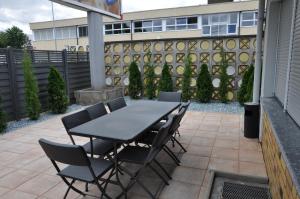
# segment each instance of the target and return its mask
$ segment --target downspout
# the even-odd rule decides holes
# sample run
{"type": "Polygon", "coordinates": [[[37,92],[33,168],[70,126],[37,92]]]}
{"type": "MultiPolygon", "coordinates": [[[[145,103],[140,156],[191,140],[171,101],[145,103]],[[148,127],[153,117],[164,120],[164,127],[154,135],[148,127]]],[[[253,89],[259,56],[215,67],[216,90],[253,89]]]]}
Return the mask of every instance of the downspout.
{"type": "Polygon", "coordinates": [[[265,7],[265,0],[259,0],[258,17],[257,33],[256,40],[256,47],[255,66],[254,77],[253,96],[253,103],[259,103],[260,99],[260,92],[261,78],[262,58],[262,50],[263,30],[264,17],[265,7]]]}

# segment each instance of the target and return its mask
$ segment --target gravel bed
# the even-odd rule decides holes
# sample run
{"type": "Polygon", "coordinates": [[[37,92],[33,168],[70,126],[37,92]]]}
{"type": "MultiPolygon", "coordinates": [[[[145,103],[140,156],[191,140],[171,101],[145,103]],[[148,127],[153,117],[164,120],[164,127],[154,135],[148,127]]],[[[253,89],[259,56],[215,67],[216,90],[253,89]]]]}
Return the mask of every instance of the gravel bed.
{"type": "MultiPolygon", "coordinates": [[[[215,102],[204,104],[205,103],[192,102],[189,108],[190,111],[209,112],[222,112],[226,113],[243,114],[244,112],[244,108],[237,103],[237,102],[225,104],[221,103],[213,103],[215,102]]],[[[25,118],[18,121],[14,121],[8,122],[7,127],[7,128],[4,133],[7,133],[16,130],[20,128],[39,123],[41,122],[52,118],[58,116],[57,114],[54,114],[50,112],[44,112],[46,113],[42,113],[39,119],[35,121],[25,118]]],[[[68,107],[67,113],[75,111],[83,108],[84,107],[76,104],[73,104],[68,107]]],[[[125,97],[126,102],[127,104],[131,104],[138,100],[133,100],[128,97],[125,97]]]]}

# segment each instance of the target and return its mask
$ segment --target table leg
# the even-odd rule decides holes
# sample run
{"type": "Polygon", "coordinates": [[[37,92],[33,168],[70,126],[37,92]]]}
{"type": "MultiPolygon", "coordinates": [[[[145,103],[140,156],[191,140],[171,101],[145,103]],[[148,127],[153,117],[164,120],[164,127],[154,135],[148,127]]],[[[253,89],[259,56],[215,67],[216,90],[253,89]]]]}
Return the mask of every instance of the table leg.
{"type": "Polygon", "coordinates": [[[116,176],[116,180],[117,182],[121,188],[122,189],[122,193],[125,195],[125,199],[127,199],[127,194],[124,186],[123,186],[119,177],[119,171],[120,173],[119,168],[117,154],[117,147],[118,149],[117,143],[114,143],[114,158],[115,156],[114,160],[115,166],[116,176]]]}

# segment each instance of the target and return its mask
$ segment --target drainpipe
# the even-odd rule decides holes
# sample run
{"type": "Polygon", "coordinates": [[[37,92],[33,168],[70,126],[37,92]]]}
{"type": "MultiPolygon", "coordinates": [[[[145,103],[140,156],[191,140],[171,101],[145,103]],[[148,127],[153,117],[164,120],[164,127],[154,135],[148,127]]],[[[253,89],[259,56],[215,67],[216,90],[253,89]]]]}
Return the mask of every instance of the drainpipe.
{"type": "Polygon", "coordinates": [[[256,44],[256,49],[255,66],[254,77],[253,96],[253,103],[259,103],[260,97],[260,90],[261,78],[262,58],[262,47],[263,27],[264,20],[265,4],[265,0],[259,0],[258,19],[257,29],[256,44]]]}

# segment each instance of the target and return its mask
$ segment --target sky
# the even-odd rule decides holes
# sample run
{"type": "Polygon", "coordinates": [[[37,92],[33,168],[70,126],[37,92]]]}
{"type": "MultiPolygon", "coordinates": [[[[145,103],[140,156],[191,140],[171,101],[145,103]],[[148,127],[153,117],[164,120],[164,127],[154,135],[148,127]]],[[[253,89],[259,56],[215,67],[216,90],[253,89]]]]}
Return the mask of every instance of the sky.
{"type": "MultiPolygon", "coordinates": [[[[16,26],[22,29],[26,34],[31,35],[32,33],[29,27],[29,23],[31,22],[48,21],[52,20],[51,7],[51,2],[48,0],[0,0],[0,31],[2,31],[13,26],[16,26]]],[[[197,5],[202,4],[206,4],[208,0],[123,0],[122,3],[123,12],[139,11],[144,10],[154,9],[175,7],[197,5]]],[[[83,12],[54,3],[55,19],[64,19],[69,18],[82,17],[86,16],[86,12],[83,12]]]]}

